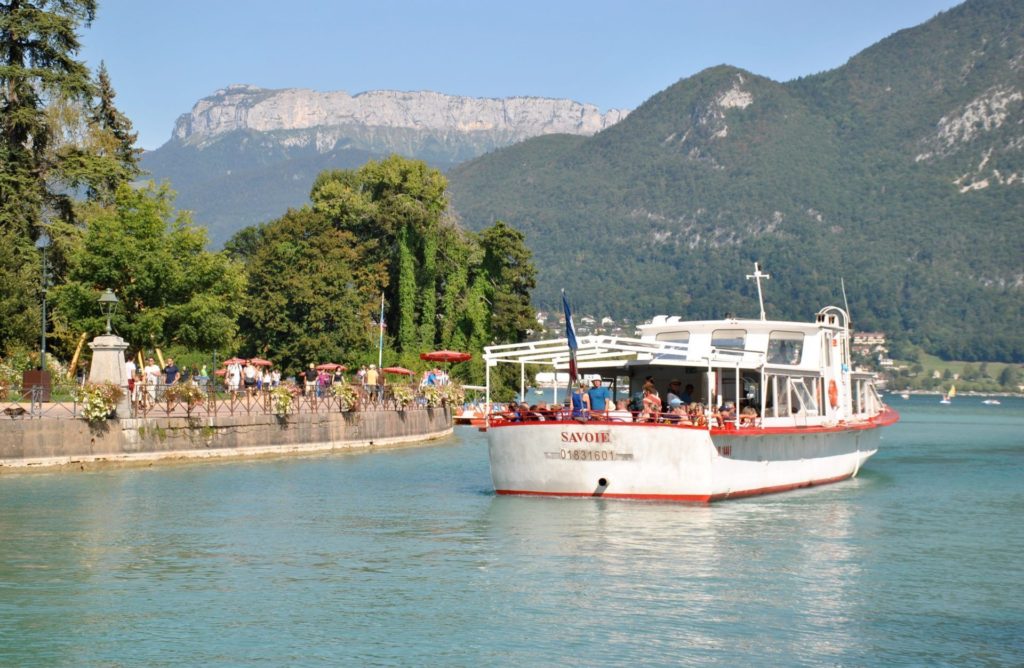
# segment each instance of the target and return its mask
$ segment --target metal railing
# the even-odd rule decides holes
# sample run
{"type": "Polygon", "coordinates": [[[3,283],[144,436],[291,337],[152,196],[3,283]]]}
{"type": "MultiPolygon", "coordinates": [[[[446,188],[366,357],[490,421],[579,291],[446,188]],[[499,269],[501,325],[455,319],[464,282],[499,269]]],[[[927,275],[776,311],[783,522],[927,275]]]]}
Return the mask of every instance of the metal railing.
{"type": "Polygon", "coordinates": [[[0,401],[0,419],[26,419],[59,418],[72,419],[78,417],[78,403],[74,401],[42,401],[46,390],[38,385],[18,391],[8,391],[6,398],[0,401]]]}
{"type": "MultiPolygon", "coordinates": [[[[209,386],[202,388],[202,397],[192,402],[169,397],[165,385],[145,386],[131,398],[132,417],[207,417],[245,415],[263,415],[278,414],[279,410],[269,390],[259,390],[254,388],[226,391],[209,386]]],[[[392,388],[385,385],[382,392],[374,393],[361,386],[350,386],[356,391],[356,401],[353,407],[347,408],[343,399],[332,394],[329,386],[316,391],[310,391],[292,396],[287,415],[339,412],[347,410],[361,411],[419,410],[427,407],[425,398],[419,393],[415,394],[413,402],[403,408],[395,398],[392,388]]]]}
{"type": "MultiPolygon", "coordinates": [[[[155,386],[143,385],[131,392],[124,388],[130,409],[129,417],[207,417],[245,415],[268,415],[277,413],[275,404],[268,390],[243,389],[236,392],[225,391],[211,386],[203,387],[200,400],[192,402],[168,398],[167,385],[159,384],[155,386]]],[[[417,391],[411,404],[402,407],[394,396],[393,387],[384,386],[382,392],[372,392],[362,386],[352,386],[356,393],[356,404],[347,410],[343,399],[332,395],[328,386],[319,393],[315,392],[293,396],[287,415],[338,412],[345,410],[364,411],[419,410],[427,408],[426,399],[417,391]]],[[[80,404],[73,400],[43,402],[44,391],[43,387],[33,387],[20,391],[9,392],[6,398],[0,400],[0,419],[74,419],[80,417],[80,404]]]]}

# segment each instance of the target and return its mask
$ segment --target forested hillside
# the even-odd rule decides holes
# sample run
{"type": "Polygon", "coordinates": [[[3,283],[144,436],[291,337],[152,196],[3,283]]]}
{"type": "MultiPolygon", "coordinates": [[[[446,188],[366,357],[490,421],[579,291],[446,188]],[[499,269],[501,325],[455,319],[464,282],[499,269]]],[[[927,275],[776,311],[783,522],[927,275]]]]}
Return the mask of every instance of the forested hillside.
{"type": "Polygon", "coordinates": [[[773,276],[766,286],[766,306],[771,317],[807,318],[823,304],[842,303],[841,278],[857,328],[880,329],[948,358],[1024,361],[1024,3],[1013,0],[973,0],[880,42],[835,70],[781,84],[729,66],[711,68],[658,93],[623,121],[592,137],[542,137],[503,149],[455,169],[450,175],[453,202],[465,225],[476,230],[500,218],[525,231],[539,271],[534,300],[541,307],[556,308],[560,288],[570,289],[581,310],[640,319],[664,312],[688,317],[757,316],[756,291],[743,279],[758,259],[773,276]]]}

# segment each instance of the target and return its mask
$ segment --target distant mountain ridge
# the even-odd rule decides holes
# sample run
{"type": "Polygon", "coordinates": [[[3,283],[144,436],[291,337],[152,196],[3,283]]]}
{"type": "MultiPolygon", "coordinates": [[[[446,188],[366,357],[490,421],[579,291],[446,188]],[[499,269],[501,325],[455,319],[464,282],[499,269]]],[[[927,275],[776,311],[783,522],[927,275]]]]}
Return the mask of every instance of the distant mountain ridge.
{"type": "Polygon", "coordinates": [[[426,91],[410,92],[380,90],[351,95],[343,91],[321,92],[305,89],[269,90],[245,84],[234,84],[198,101],[190,113],[179,116],[173,135],[179,141],[194,143],[239,130],[262,132],[322,130],[315,135],[317,148],[323,151],[331,150],[343,133],[323,129],[359,126],[370,128],[399,128],[438,133],[458,133],[493,137],[496,147],[535,136],[554,133],[593,134],[619,121],[627,115],[628,111],[612,110],[602,114],[596,106],[570,100],[533,97],[473,98],[426,91]]]}
{"type": "Polygon", "coordinates": [[[533,97],[494,99],[471,98],[431,92],[371,91],[354,95],[339,91],[325,93],[304,89],[272,90],[236,83],[202,99],[178,119],[170,142],[143,155],[142,165],[152,178],[170,181],[179,195],[177,206],[194,211],[195,221],[208,227],[213,244],[220,245],[241,228],[269,220],[308,201],[309,190],[317,174],[326,169],[355,168],[369,160],[395,153],[423,160],[443,170],[501,147],[535,136],[562,133],[589,135],[615,124],[629,113],[625,110],[600,111],[596,106],[568,100],[533,97]]]}
{"type": "Polygon", "coordinates": [[[591,137],[536,137],[456,167],[449,175],[453,202],[465,226],[476,230],[499,218],[525,231],[539,270],[535,300],[541,308],[557,308],[559,288],[572,289],[586,312],[644,318],[660,312],[699,318],[757,314],[756,293],[743,279],[757,259],[773,274],[766,288],[769,316],[804,320],[816,306],[843,302],[839,281],[844,278],[854,319],[861,326],[908,338],[948,358],[1024,360],[1024,3],[1015,0],[971,0],[915,28],[901,31],[856,55],[841,68],[782,84],[730,66],[713,67],[679,82],[646,101],[621,122],[591,137]]]}

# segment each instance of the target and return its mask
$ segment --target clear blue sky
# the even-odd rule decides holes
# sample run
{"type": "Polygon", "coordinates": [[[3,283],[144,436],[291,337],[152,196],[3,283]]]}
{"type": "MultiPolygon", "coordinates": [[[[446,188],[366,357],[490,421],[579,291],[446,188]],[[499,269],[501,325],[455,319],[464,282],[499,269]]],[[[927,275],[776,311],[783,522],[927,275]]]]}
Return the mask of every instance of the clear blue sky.
{"type": "Polygon", "coordinates": [[[196,101],[231,83],[246,83],[269,88],[303,87],[321,91],[424,90],[478,97],[536,96],[572,99],[608,108],[634,108],[659,91],[707,67],[726,63],[781,81],[837,67],[863,49],[898,30],[916,25],[959,3],[952,0],[520,0],[501,2],[442,0],[100,0],[97,20],[82,35],[82,56],[92,68],[105,60],[122,110],[133,121],[142,148],[155,149],[169,139],[176,117],[189,111],[196,101]]]}

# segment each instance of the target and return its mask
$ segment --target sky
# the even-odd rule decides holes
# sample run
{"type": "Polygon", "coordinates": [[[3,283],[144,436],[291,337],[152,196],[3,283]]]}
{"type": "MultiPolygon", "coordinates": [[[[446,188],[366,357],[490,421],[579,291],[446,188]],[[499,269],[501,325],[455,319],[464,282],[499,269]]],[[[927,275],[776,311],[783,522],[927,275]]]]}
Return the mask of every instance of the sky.
{"type": "Polygon", "coordinates": [[[839,67],[858,52],[899,30],[917,25],[960,2],[949,0],[524,0],[499,2],[446,0],[101,0],[94,24],[82,30],[80,58],[94,69],[104,60],[117,94],[116,104],[132,121],[142,148],[153,150],[169,140],[177,117],[188,112],[198,100],[236,82],[268,88],[307,88],[319,91],[422,90],[476,97],[532,96],[566,98],[608,109],[633,109],[658,92],[706,68],[721,64],[733,65],[780,82],[839,67]]]}

